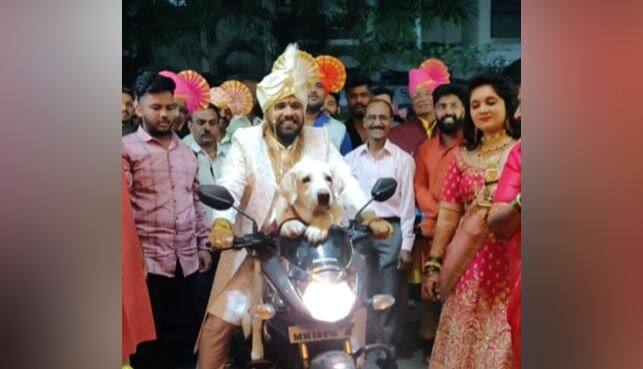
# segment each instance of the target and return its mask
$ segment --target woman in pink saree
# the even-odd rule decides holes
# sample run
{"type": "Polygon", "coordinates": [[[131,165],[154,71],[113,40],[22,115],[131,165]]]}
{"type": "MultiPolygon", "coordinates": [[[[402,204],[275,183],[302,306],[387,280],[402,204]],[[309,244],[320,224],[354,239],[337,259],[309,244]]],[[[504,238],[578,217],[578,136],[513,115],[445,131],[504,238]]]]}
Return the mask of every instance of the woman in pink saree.
{"type": "Polygon", "coordinates": [[[501,171],[520,134],[512,115],[518,103],[514,86],[508,79],[496,74],[482,74],[473,78],[469,85],[467,119],[464,128],[464,145],[455,155],[446,178],[430,258],[424,269],[428,296],[434,299],[439,297],[444,303],[429,365],[430,369],[460,369],[465,368],[508,369],[513,367],[510,328],[506,318],[509,289],[507,275],[509,265],[506,244],[495,238],[488,228],[487,217],[501,171]],[[462,254],[447,252],[443,264],[446,248],[469,250],[462,254]],[[453,288],[444,288],[443,280],[456,280],[453,288]],[[469,227],[472,218],[478,220],[475,227],[469,227]],[[458,269],[446,269],[453,264],[463,266],[458,269]],[[463,254],[470,255],[466,258],[458,258],[463,254]],[[436,290],[440,284],[441,296],[436,290]]]}
{"type": "MultiPolygon", "coordinates": [[[[518,142],[510,154],[499,181],[494,197],[494,202],[489,219],[489,227],[498,238],[508,241],[507,246],[509,257],[509,270],[507,280],[511,289],[508,306],[507,319],[511,327],[512,347],[514,358],[514,368],[520,369],[521,365],[521,237],[521,158],[521,142],[518,142]]],[[[520,106],[513,117],[521,119],[520,106]]]]}

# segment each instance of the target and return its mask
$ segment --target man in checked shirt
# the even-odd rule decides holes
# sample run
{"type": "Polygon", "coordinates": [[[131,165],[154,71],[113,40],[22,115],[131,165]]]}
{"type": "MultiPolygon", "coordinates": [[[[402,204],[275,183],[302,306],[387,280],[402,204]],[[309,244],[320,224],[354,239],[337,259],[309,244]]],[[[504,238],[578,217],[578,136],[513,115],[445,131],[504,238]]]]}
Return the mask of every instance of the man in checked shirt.
{"type": "Polygon", "coordinates": [[[174,82],[170,79],[151,72],[145,72],[137,78],[135,85],[135,111],[142,121],[138,130],[122,139],[122,162],[128,182],[137,232],[142,247],[147,275],[147,281],[158,340],[139,345],[137,352],[132,358],[131,363],[136,369],[185,368],[195,364],[192,349],[198,331],[200,315],[198,309],[200,298],[197,271],[204,272],[210,268],[212,261],[207,243],[210,224],[206,224],[204,207],[197,197],[196,191],[199,185],[197,176],[198,164],[195,155],[172,130],[172,121],[177,112],[177,106],[173,99],[174,82]]]}

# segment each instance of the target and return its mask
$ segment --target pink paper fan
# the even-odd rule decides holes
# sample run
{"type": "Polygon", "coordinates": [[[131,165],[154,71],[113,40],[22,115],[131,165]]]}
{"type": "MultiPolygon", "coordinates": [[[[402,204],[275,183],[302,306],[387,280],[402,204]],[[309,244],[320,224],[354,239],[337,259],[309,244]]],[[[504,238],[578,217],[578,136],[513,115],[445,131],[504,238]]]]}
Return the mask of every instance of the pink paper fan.
{"type": "Polygon", "coordinates": [[[173,80],[176,86],[174,92],[175,96],[177,93],[177,91],[186,91],[187,87],[183,78],[179,77],[176,73],[169,71],[165,70],[160,72],[158,74],[173,80]]]}
{"type": "Polygon", "coordinates": [[[185,91],[179,90],[177,85],[176,94],[187,96],[186,101],[189,114],[191,115],[193,111],[203,109],[207,107],[210,99],[210,88],[205,78],[196,72],[191,70],[184,70],[177,75],[184,80],[186,89],[185,91]]]}
{"type": "MultiPolygon", "coordinates": [[[[185,80],[181,77],[175,73],[170,71],[163,71],[158,74],[171,79],[175,82],[174,97],[175,101],[180,100],[185,102],[186,106],[188,106],[189,94],[190,89],[187,85],[185,80]]],[[[189,113],[190,115],[192,111],[188,108],[189,113]]]]}

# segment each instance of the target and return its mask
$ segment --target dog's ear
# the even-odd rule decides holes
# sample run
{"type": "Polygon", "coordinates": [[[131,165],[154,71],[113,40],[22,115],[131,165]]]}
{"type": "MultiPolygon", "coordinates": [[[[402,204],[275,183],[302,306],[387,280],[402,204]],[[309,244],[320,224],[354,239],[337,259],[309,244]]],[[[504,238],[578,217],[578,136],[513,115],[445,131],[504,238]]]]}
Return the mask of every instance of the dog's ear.
{"type": "Polygon", "coordinates": [[[337,172],[334,168],[331,170],[333,181],[333,188],[334,194],[333,194],[336,199],[339,198],[345,187],[345,183],[343,179],[340,175],[338,171],[337,172]]]}
{"type": "Polygon", "coordinates": [[[280,183],[279,189],[279,193],[287,200],[288,204],[293,205],[297,197],[296,179],[297,177],[295,171],[291,170],[283,177],[280,183]]]}

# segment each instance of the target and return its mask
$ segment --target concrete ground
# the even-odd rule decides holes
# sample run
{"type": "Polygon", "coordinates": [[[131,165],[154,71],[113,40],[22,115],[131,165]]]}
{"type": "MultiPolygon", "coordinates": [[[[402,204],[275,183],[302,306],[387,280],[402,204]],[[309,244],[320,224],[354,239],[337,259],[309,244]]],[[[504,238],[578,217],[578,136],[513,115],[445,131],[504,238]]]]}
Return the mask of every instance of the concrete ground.
{"type": "MultiPolygon", "coordinates": [[[[424,359],[418,336],[418,329],[420,322],[420,305],[419,302],[408,307],[402,319],[403,324],[402,338],[403,346],[409,351],[405,354],[400,352],[397,361],[398,369],[427,369],[428,367],[424,359]]],[[[375,354],[371,354],[367,359],[365,369],[380,369],[375,361],[376,359],[375,354]]]]}

